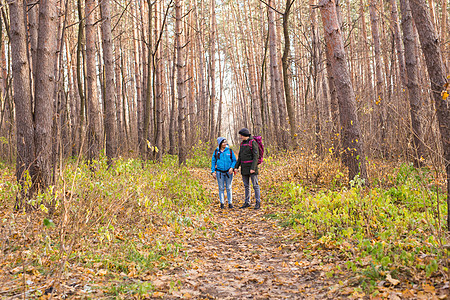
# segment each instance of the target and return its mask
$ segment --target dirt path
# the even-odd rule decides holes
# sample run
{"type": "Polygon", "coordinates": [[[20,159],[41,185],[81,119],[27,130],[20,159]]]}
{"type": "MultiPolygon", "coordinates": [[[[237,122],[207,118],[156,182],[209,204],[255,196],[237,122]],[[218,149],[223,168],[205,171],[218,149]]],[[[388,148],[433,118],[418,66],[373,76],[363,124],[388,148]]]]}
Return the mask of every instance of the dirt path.
{"type": "MultiPolygon", "coordinates": [[[[171,294],[176,297],[210,299],[336,299],[337,295],[332,293],[330,287],[335,283],[327,279],[326,273],[331,267],[320,257],[313,256],[315,253],[304,253],[304,245],[292,237],[296,234],[292,229],[279,227],[278,222],[265,217],[269,211],[264,207],[260,210],[238,208],[242,203],[243,190],[240,183],[240,175],[234,181],[234,195],[239,201],[235,201],[235,209],[219,209],[218,200],[212,208],[214,222],[218,225],[212,237],[196,238],[187,242],[186,253],[192,263],[190,267],[182,270],[174,270],[169,274],[162,272],[156,286],[163,286],[168,284],[164,281],[175,276],[183,288],[171,294]]],[[[211,177],[203,184],[217,195],[215,184],[211,177]]]]}

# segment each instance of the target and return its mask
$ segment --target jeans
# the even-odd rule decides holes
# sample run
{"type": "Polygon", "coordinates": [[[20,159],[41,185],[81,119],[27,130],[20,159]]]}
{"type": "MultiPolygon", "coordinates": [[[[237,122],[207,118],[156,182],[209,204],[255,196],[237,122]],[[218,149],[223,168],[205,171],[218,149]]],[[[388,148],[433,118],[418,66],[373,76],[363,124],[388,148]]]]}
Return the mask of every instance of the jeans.
{"type": "Polygon", "coordinates": [[[242,175],[242,177],[245,189],[245,203],[249,203],[250,199],[250,179],[251,179],[253,187],[255,194],[256,203],[259,203],[260,201],[260,188],[258,182],[258,175],[251,174],[250,176],[242,175]]]}
{"type": "Polygon", "coordinates": [[[224,191],[226,188],[227,192],[228,203],[232,205],[232,184],[233,174],[225,173],[224,173],[217,171],[216,173],[216,177],[218,182],[219,190],[219,199],[221,204],[225,203],[224,202],[225,194],[224,196],[224,191]]]}

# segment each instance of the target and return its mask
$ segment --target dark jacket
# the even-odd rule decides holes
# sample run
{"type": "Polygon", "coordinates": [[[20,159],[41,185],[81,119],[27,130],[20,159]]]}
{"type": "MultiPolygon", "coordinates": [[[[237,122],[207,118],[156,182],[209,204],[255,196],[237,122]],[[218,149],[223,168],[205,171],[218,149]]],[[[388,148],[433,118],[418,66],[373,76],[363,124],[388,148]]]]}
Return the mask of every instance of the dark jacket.
{"type": "Polygon", "coordinates": [[[258,163],[257,165],[259,155],[259,151],[258,144],[254,141],[252,136],[250,136],[249,139],[245,140],[240,144],[240,148],[238,158],[236,165],[236,168],[239,168],[241,165],[241,174],[247,176],[251,175],[250,170],[256,170],[253,174],[258,175],[258,163]]]}

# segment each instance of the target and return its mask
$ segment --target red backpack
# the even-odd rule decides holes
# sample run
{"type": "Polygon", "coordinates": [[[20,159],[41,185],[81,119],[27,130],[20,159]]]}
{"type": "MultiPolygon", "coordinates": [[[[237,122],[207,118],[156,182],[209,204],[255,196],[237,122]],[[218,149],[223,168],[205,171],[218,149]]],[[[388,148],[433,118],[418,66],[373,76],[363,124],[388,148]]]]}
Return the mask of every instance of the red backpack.
{"type": "MultiPolygon", "coordinates": [[[[259,155],[257,164],[261,164],[262,163],[264,158],[263,159],[264,151],[264,146],[262,142],[262,137],[260,136],[254,136],[253,139],[257,143],[259,152],[259,155]]],[[[253,146],[253,142],[252,140],[249,144],[251,151],[253,146]]]]}

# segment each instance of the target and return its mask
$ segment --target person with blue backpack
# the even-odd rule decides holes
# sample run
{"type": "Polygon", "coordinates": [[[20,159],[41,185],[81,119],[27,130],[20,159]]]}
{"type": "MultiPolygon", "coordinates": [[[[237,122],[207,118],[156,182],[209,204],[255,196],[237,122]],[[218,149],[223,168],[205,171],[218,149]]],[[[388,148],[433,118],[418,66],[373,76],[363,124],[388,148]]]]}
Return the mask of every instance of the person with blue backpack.
{"type": "Polygon", "coordinates": [[[245,195],[244,204],[239,208],[245,208],[250,207],[250,179],[252,183],[256,201],[254,209],[259,210],[261,201],[260,194],[260,188],[258,182],[258,165],[262,162],[263,158],[264,148],[261,140],[261,136],[252,136],[247,128],[242,128],[239,132],[239,137],[241,141],[238,158],[235,169],[239,169],[241,166],[241,173],[245,189],[245,195]]]}
{"type": "Polygon", "coordinates": [[[227,192],[228,206],[230,209],[233,208],[232,201],[232,187],[233,173],[236,162],[236,158],[232,150],[228,146],[227,140],[222,137],[217,138],[218,146],[215,150],[212,157],[211,164],[211,175],[218,180],[219,192],[220,208],[223,209],[224,207],[224,197],[225,199],[224,191],[226,188],[227,192]]]}

